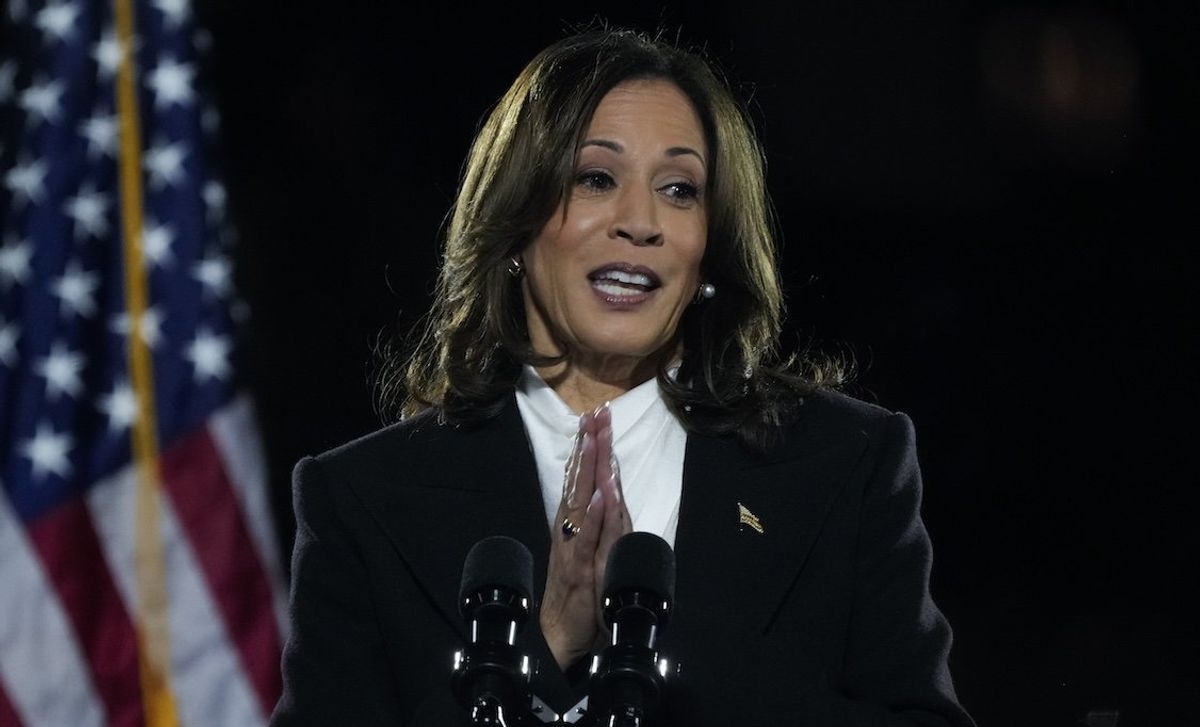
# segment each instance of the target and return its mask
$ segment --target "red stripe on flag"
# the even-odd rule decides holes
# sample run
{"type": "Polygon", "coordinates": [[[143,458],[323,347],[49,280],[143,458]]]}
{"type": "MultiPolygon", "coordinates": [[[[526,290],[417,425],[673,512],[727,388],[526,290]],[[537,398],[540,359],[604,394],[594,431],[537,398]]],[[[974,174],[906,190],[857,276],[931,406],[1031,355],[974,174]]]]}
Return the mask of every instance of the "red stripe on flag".
{"type": "Polygon", "coordinates": [[[20,719],[10,701],[6,693],[2,684],[0,684],[0,727],[23,727],[20,719]]]}
{"type": "Polygon", "coordinates": [[[134,626],[117,590],[103,555],[101,546],[85,503],[80,497],[70,500],[37,520],[29,527],[29,537],[38,554],[72,624],[75,634],[92,672],[95,687],[113,727],[139,726],[144,723],[134,626]]]}
{"type": "Polygon", "coordinates": [[[247,527],[239,500],[223,468],[221,459],[206,427],[178,441],[161,455],[163,480],[183,529],[195,552],[202,571],[239,653],[245,670],[257,693],[266,715],[270,715],[281,692],[280,656],[281,643],[272,605],[272,596],[267,573],[247,527]]]}

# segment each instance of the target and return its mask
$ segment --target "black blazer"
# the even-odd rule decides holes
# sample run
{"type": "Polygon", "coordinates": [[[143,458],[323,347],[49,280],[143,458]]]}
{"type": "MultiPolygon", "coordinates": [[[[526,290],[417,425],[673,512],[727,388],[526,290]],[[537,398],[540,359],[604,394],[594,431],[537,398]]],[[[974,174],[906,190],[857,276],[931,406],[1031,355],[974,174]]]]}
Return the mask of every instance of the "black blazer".
{"type": "MultiPolygon", "coordinates": [[[[807,396],[798,420],[783,431],[783,441],[764,454],[752,454],[731,438],[689,434],[685,455],[681,507],[676,540],[677,581],[675,613],[658,646],[680,669],[671,678],[660,724],[692,727],[742,725],[827,726],[973,725],[956,700],[947,665],[952,632],[928,594],[931,546],[919,514],[921,490],[912,425],[907,417],[833,393],[807,396]],[[739,524],[739,502],[759,518],[763,533],[739,524]]],[[[544,586],[550,540],[532,451],[512,397],[499,416],[471,428],[440,425],[430,416],[415,417],[298,464],[295,471],[296,540],[291,591],[292,632],[283,659],[285,689],[272,720],[272,725],[458,725],[466,723],[448,688],[452,657],[466,636],[455,602],[467,550],[482,537],[501,533],[523,541],[534,555],[537,597],[544,586]]],[[[534,618],[522,632],[521,646],[539,666],[532,688],[561,713],[583,697],[585,685],[558,670],[534,618]]]]}

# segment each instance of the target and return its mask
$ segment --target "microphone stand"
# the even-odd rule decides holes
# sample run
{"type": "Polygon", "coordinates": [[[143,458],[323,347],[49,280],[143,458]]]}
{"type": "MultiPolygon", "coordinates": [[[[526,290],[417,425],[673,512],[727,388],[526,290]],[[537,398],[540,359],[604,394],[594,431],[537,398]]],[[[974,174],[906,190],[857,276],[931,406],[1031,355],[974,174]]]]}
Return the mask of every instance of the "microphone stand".
{"type": "Polygon", "coordinates": [[[521,653],[516,643],[517,634],[529,618],[532,569],[532,558],[527,548],[517,540],[503,536],[492,536],[477,542],[466,556],[459,594],[459,611],[469,625],[470,637],[461,650],[456,652],[450,686],[456,702],[470,714],[470,724],[485,727],[520,727],[558,721],[558,717],[531,691],[529,658],[521,653]]]}
{"type": "Polygon", "coordinates": [[[451,686],[457,700],[470,711],[472,725],[512,727],[505,706],[519,704],[527,691],[528,663],[513,644],[516,630],[529,614],[528,600],[508,588],[489,588],[484,591],[468,595],[464,600],[464,612],[470,614],[471,640],[456,654],[451,686]]]}
{"type": "Polygon", "coordinates": [[[643,727],[646,716],[661,700],[665,689],[665,662],[660,662],[654,644],[670,610],[669,602],[647,591],[628,589],[605,598],[604,611],[613,628],[610,645],[593,660],[589,692],[589,723],[612,727],[643,727]]]}

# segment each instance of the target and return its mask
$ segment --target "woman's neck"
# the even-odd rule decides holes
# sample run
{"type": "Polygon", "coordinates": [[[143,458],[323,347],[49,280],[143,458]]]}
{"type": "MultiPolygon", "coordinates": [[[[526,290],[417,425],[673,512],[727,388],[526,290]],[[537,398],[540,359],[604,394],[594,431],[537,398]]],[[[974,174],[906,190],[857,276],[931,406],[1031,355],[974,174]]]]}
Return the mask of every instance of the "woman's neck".
{"type": "Polygon", "coordinates": [[[569,359],[554,365],[536,369],[539,375],[576,414],[591,411],[655,376],[657,371],[657,365],[651,357],[633,360],[615,357],[606,357],[599,360],[579,360],[569,359]]]}

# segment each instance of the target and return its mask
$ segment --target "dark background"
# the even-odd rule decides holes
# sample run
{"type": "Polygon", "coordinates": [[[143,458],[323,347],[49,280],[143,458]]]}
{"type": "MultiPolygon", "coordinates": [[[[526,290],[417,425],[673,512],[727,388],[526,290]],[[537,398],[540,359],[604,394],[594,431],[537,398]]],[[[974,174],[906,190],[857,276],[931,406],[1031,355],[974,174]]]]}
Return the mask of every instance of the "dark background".
{"type": "MultiPolygon", "coordinates": [[[[768,153],[770,186],[784,232],[781,261],[791,310],[786,345],[810,343],[858,361],[852,394],[910,414],[916,423],[926,484],[924,513],[935,545],[934,594],[957,631],[952,666],[961,700],[982,725],[1106,725],[1098,712],[1120,711],[1120,726],[1193,723],[1195,632],[1186,588],[1195,581],[1193,512],[1185,494],[1198,483],[1191,458],[1197,358],[1189,249],[1198,237],[1187,202],[1195,195],[1196,15],[1143,4],[944,2],[804,3],[785,9],[736,2],[715,6],[608,3],[602,16],[615,25],[665,29],[688,45],[704,46],[748,100],[768,153]]],[[[453,2],[419,10],[396,3],[261,3],[209,0],[198,8],[215,41],[211,77],[220,109],[229,200],[241,238],[237,280],[252,312],[247,365],[267,444],[282,535],[290,551],[289,473],[296,460],[377,428],[370,386],[371,352],[380,335],[410,324],[426,308],[437,259],[437,237],[477,122],[532,54],[596,12],[559,4],[479,11],[453,2]]]]}

